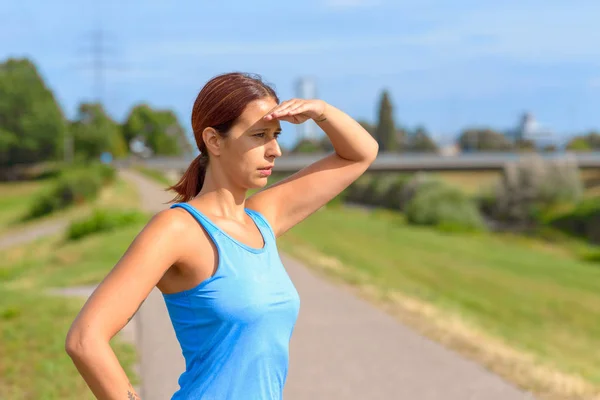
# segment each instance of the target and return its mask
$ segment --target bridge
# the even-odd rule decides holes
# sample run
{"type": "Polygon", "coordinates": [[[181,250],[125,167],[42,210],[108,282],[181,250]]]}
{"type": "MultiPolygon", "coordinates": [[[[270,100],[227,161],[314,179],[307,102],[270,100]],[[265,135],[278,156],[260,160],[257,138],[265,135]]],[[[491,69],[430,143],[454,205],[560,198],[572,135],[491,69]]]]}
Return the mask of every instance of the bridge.
{"type": "MultiPolygon", "coordinates": [[[[376,161],[370,166],[369,171],[378,172],[415,171],[455,171],[468,170],[472,171],[501,170],[508,162],[517,161],[521,158],[531,156],[532,153],[479,153],[467,153],[451,156],[445,156],[428,153],[380,153],[376,161]]],[[[183,171],[187,168],[194,156],[185,157],[154,157],[145,159],[121,161],[116,163],[134,163],[143,165],[149,168],[165,171],[183,171]]],[[[326,153],[312,153],[308,154],[290,154],[282,156],[275,161],[274,172],[295,172],[324,157],[326,153]]],[[[569,160],[575,163],[582,169],[593,169],[600,168],[600,152],[577,153],[561,152],[554,153],[537,153],[541,158],[549,160],[569,160]]]]}

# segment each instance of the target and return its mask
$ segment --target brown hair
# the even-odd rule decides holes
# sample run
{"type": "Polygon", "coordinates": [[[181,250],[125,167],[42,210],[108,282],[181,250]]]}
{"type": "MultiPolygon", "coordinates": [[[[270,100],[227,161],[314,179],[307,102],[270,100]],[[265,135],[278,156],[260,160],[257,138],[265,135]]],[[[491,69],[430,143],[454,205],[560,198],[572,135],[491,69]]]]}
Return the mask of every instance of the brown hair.
{"type": "Polygon", "coordinates": [[[260,75],[236,72],[215,76],[202,88],[195,101],[191,117],[193,133],[200,153],[191,163],[177,184],[171,186],[166,190],[173,190],[179,194],[170,202],[187,202],[196,196],[202,188],[209,160],[209,155],[202,137],[202,133],[206,127],[212,127],[223,137],[227,137],[228,132],[250,102],[267,97],[271,97],[279,104],[279,100],[273,88],[263,82],[260,75]]]}

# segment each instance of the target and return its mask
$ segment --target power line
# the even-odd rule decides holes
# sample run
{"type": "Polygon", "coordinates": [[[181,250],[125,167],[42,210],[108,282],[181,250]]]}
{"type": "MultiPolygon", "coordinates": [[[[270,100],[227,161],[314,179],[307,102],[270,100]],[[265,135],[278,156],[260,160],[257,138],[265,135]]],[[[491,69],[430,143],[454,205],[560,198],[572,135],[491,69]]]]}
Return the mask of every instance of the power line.
{"type": "MultiPolygon", "coordinates": [[[[94,101],[99,104],[108,112],[105,106],[106,78],[106,71],[111,68],[107,60],[107,54],[113,48],[108,48],[107,43],[108,35],[98,19],[96,22],[97,27],[85,35],[87,40],[86,47],[79,51],[79,53],[84,53],[85,56],[91,55],[91,62],[79,67],[79,69],[92,70],[92,81],[91,90],[94,101]]],[[[73,159],[74,153],[74,145],[72,135],[66,135],[65,140],[65,161],[70,163],[73,159]]]]}
{"type": "Polygon", "coordinates": [[[87,33],[86,37],[87,41],[86,46],[82,51],[87,56],[91,56],[91,63],[83,68],[92,70],[92,97],[98,103],[103,104],[106,99],[107,85],[106,74],[108,70],[121,69],[115,65],[113,61],[109,60],[109,55],[114,55],[115,51],[114,47],[110,45],[109,41],[111,42],[115,39],[108,31],[104,29],[100,21],[96,22],[97,27],[87,33]]]}
{"type": "Polygon", "coordinates": [[[88,33],[89,42],[88,43],[89,47],[84,50],[87,56],[91,56],[91,63],[84,68],[92,70],[92,97],[97,102],[103,105],[106,86],[106,72],[108,65],[106,58],[108,48],[107,47],[107,35],[103,28],[100,26],[88,33]]]}

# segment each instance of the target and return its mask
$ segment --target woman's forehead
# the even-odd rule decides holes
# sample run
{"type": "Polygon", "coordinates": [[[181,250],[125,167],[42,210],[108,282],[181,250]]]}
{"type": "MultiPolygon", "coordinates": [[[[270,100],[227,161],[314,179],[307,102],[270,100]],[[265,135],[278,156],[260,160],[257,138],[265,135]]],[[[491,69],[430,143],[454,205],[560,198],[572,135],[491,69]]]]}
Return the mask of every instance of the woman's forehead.
{"type": "Polygon", "coordinates": [[[262,118],[278,104],[271,98],[266,99],[261,99],[253,101],[247,105],[243,112],[240,116],[238,121],[240,125],[247,129],[254,127],[279,127],[279,121],[276,120],[266,121],[262,118]]]}

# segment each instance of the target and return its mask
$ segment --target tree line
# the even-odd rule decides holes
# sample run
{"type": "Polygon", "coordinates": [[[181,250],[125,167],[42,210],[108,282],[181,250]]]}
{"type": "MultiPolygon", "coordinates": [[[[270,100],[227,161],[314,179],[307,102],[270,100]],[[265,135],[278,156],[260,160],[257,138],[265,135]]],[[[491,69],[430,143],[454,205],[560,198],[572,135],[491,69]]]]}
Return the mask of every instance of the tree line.
{"type": "Polygon", "coordinates": [[[109,116],[101,103],[84,102],[79,105],[74,119],[69,120],[32,61],[26,58],[20,59],[10,58],[0,64],[0,168],[5,168],[10,166],[60,160],[81,161],[98,159],[102,153],[109,153],[116,158],[125,157],[131,153],[131,143],[135,139],[142,144],[145,150],[157,155],[178,155],[193,150],[174,112],[170,110],[157,110],[146,104],[138,104],[131,109],[123,123],[119,123],[109,116]]]}
{"type": "MultiPolygon", "coordinates": [[[[394,110],[389,91],[383,90],[379,101],[377,122],[373,123],[363,120],[357,121],[378,141],[380,152],[437,152],[441,149],[424,126],[420,125],[413,129],[397,125],[394,119],[394,110]]],[[[548,144],[538,149],[534,141],[526,138],[521,138],[517,133],[510,130],[504,131],[495,130],[488,127],[468,127],[461,131],[455,143],[458,150],[464,152],[489,151],[557,151],[557,145],[548,144]]],[[[600,133],[592,131],[571,138],[564,148],[568,150],[577,151],[600,151],[600,133]]],[[[292,152],[330,151],[332,147],[326,137],[317,141],[303,140],[296,144],[292,152]]]]}

